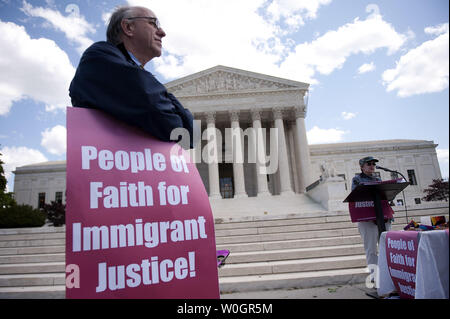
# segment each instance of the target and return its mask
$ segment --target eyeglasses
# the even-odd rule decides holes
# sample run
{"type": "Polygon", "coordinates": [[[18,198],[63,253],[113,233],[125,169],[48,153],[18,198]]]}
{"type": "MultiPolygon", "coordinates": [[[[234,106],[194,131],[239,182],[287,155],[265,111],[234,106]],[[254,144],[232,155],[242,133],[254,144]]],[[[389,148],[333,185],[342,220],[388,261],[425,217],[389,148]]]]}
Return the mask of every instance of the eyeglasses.
{"type": "Polygon", "coordinates": [[[129,20],[138,19],[144,19],[148,20],[148,22],[156,28],[159,29],[161,29],[161,26],[159,21],[156,17],[152,17],[138,16],[139,17],[135,17],[125,18],[129,20]]]}
{"type": "Polygon", "coordinates": [[[376,163],[374,162],[367,162],[366,164],[369,166],[376,166],[376,163]]]}

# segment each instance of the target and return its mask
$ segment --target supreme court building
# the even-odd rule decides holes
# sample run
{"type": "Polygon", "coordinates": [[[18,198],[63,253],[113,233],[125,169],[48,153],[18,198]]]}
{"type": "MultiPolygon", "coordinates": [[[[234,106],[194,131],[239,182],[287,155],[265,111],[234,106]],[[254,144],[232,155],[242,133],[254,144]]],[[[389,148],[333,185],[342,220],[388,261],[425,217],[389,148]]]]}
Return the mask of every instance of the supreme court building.
{"type": "MultiPolygon", "coordinates": [[[[406,198],[397,197],[392,204],[400,206],[407,204],[411,206],[429,205],[422,202],[423,190],[441,175],[434,142],[421,140],[394,140],[308,145],[305,122],[307,112],[306,97],[308,93],[309,84],[222,66],[217,66],[168,83],[166,87],[192,112],[196,121],[194,136],[195,149],[190,151],[209,195],[213,213],[232,209],[243,214],[255,210],[286,209],[288,213],[293,210],[301,211],[320,207],[325,210],[338,210],[345,209],[339,204],[350,193],[352,176],[360,173],[358,159],[367,156],[373,156],[380,160],[380,165],[402,172],[411,184],[405,191],[406,198]],[[265,164],[260,164],[254,155],[263,154],[265,164]],[[215,153],[217,160],[207,160],[215,153]]],[[[38,207],[45,202],[56,201],[65,202],[65,161],[42,163],[17,167],[15,173],[14,191],[17,202],[38,207]]],[[[386,172],[377,172],[384,181],[398,177],[386,172]]]]}

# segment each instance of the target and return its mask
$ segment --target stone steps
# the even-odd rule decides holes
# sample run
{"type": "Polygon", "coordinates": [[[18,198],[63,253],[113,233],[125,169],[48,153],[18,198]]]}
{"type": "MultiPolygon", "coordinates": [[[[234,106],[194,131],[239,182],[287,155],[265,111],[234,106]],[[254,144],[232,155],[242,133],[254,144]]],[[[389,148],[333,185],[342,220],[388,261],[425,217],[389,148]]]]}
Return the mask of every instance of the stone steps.
{"type": "MultiPolygon", "coordinates": [[[[296,225],[294,224],[274,226],[270,225],[266,226],[260,226],[252,227],[248,224],[246,228],[240,227],[229,229],[216,229],[216,237],[234,236],[247,235],[270,234],[284,233],[289,232],[302,232],[306,231],[327,230],[333,230],[349,228],[355,227],[349,222],[335,222],[326,225],[326,229],[323,224],[300,224],[296,225]]],[[[296,220],[292,222],[300,222],[296,220]]]]}
{"type": "Polygon", "coordinates": [[[26,254],[6,255],[4,256],[0,255],[0,266],[3,264],[18,264],[38,262],[38,263],[53,262],[65,262],[65,252],[61,252],[59,253],[50,253],[30,254],[26,254]]]}
{"type": "Polygon", "coordinates": [[[22,247],[4,248],[0,248],[0,256],[2,257],[10,255],[19,255],[42,254],[46,254],[65,253],[65,245],[59,245],[55,246],[51,246],[31,247],[22,247]]]}
{"type": "Polygon", "coordinates": [[[326,246],[340,245],[353,244],[357,244],[362,242],[361,236],[357,235],[352,236],[346,236],[332,237],[318,238],[302,239],[279,241],[274,241],[256,242],[248,243],[226,244],[217,245],[217,249],[228,249],[234,253],[238,252],[253,251],[265,251],[282,249],[307,248],[314,248],[326,246]]]}
{"type": "Polygon", "coordinates": [[[343,214],[334,213],[318,217],[291,216],[283,218],[277,218],[246,221],[225,220],[215,225],[217,249],[229,249],[231,253],[223,267],[219,269],[219,277],[220,289],[222,293],[242,291],[288,288],[300,288],[313,287],[331,284],[361,283],[367,278],[364,250],[356,225],[351,223],[347,213],[343,214]]]}
{"type": "Polygon", "coordinates": [[[35,247],[48,246],[65,245],[65,239],[39,239],[35,240],[29,239],[31,240],[24,240],[12,241],[14,240],[0,242],[0,248],[25,247],[35,247]]]}
{"type": "Polygon", "coordinates": [[[224,277],[219,279],[221,293],[223,294],[240,291],[259,291],[275,289],[286,289],[293,288],[300,289],[332,285],[350,285],[365,282],[368,274],[364,268],[358,268],[331,270],[297,272],[277,274],[256,275],[244,276],[224,277]]]}
{"type": "Polygon", "coordinates": [[[335,256],[364,254],[363,244],[332,246],[320,247],[301,248],[289,249],[270,250],[262,252],[260,251],[242,252],[233,252],[226,261],[226,264],[252,263],[253,262],[267,262],[281,260],[296,260],[312,258],[327,257],[331,257],[335,256]]]}
{"type": "Polygon", "coordinates": [[[330,237],[350,236],[359,234],[357,228],[347,228],[347,229],[306,231],[296,232],[282,232],[270,234],[248,235],[233,236],[221,237],[216,237],[216,245],[233,244],[245,242],[250,243],[255,242],[278,241],[301,239],[323,238],[330,237]]]}
{"type": "Polygon", "coordinates": [[[0,299],[65,299],[65,284],[61,285],[30,286],[8,287],[0,287],[0,299]]]}
{"type": "Polygon", "coordinates": [[[65,298],[65,227],[51,227],[46,226],[38,228],[0,229],[0,299],[23,298],[65,298]]]}
{"type": "Polygon", "coordinates": [[[65,272],[56,272],[54,273],[43,273],[35,274],[37,273],[29,274],[10,274],[0,275],[0,287],[19,287],[38,286],[42,286],[65,285],[65,272]]]}
{"type": "Polygon", "coordinates": [[[319,270],[328,270],[354,268],[360,268],[365,266],[365,257],[362,255],[357,255],[353,256],[326,257],[322,258],[312,258],[297,260],[287,260],[264,262],[254,262],[248,263],[230,264],[224,267],[219,270],[219,277],[255,275],[268,274],[274,274],[296,272],[319,270]]]}
{"type": "Polygon", "coordinates": [[[54,232],[52,233],[32,233],[24,234],[26,233],[18,234],[6,234],[0,235],[0,242],[17,241],[43,240],[58,239],[65,239],[65,232],[54,232]]]}
{"type": "Polygon", "coordinates": [[[65,272],[65,261],[62,262],[42,262],[44,263],[36,262],[31,263],[9,264],[4,264],[0,265],[0,275],[7,274],[19,274],[44,273],[65,272]]]}
{"type": "MultiPolygon", "coordinates": [[[[229,249],[231,253],[224,266],[219,269],[219,282],[222,293],[238,291],[286,288],[299,288],[316,287],[324,285],[361,283],[366,279],[364,250],[356,225],[350,222],[348,213],[340,212],[330,212],[321,216],[304,216],[300,214],[238,218],[217,219],[215,225],[217,249],[229,249]]],[[[0,298],[65,298],[65,227],[42,227],[23,229],[0,229],[0,298]]],[[[392,229],[402,229],[407,220],[399,213],[392,229]]]]}

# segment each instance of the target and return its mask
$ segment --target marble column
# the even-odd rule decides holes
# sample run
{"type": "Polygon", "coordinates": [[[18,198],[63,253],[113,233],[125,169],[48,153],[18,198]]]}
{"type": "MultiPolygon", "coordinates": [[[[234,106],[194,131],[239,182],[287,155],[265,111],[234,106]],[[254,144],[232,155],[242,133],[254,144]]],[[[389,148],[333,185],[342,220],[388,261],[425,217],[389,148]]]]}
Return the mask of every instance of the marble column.
{"type": "Polygon", "coordinates": [[[290,151],[288,153],[289,158],[291,163],[290,168],[291,176],[293,184],[293,189],[295,193],[301,193],[299,186],[299,165],[298,161],[296,157],[297,152],[296,151],[297,146],[296,139],[297,141],[296,134],[296,125],[295,120],[288,119],[285,123],[287,126],[287,138],[290,151]]]}
{"type": "Polygon", "coordinates": [[[234,198],[239,198],[248,197],[245,188],[244,169],[243,165],[244,159],[244,153],[242,131],[239,124],[239,111],[229,111],[230,118],[231,122],[232,134],[231,136],[232,140],[233,171],[234,183],[234,198]]]}
{"type": "Polygon", "coordinates": [[[295,194],[292,190],[291,183],[291,178],[290,174],[288,158],[286,140],[283,121],[283,114],[281,108],[274,108],[273,111],[275,126],[278,132],[278,155],[280,182],[280,194],[283,195],[295,194]]]}
{"type": "Polygon", "coordinates": [[[252,110],[251,113],[252,123],[254,131],[253,140],[254,145],[251,151],[255,152],[255,157],[256,161],[255,165],[257,181],[257,196],[269,196],[271,195],[268,188],[266,169],[266,157],[265,140],[263,136],[263,132],[261,122],[261,115],[259,110],[252,110]]]}
{"type": "Polygon", "coordinates": [[[296,134],[297,136],[296,141],[298,144],[296,148],[297,152],[297,156],[299,163],[299,187],[301,192],[304,193],[307,186],[311,183],[310,176],[310,155],[306,132],[305,120],[306,112],[306,105],[303,104],[295,108],[296,126],[296,134]]]}
{"type": "Polygon", "coordinates": [[[217,137],[215,125],[215,112],[206,112],[207,132],[206,131],[208,143],[207,146],[207,157],[209,181],[209,197],[213,199],[222,198],[220,192],[219,178],[218,159],[218,152],[217,137]]]}

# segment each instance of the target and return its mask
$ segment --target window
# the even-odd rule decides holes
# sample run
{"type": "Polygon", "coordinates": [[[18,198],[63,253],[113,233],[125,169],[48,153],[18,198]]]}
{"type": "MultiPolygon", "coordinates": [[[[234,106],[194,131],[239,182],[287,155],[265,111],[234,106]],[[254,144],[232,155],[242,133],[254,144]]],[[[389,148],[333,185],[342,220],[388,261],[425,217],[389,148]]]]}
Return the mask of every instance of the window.
{"type": "Polygon", "coordinates": [[[55,202],[59,204],[62,204],[62,196],[63,198],[62,192],[56,192],[55,195],[55,202]]]}
{"type": "Polygon", "coordinates": [[[39,193],[38,196],[38,208],[41,209],[44,207],[45,203],[45,192],[41,193],[39,193]]]}
{"type": "Polygon", "coordinates": [[[413,199],[415,200],[415,204],[421,204],[421,200],[422,199],[418,198],[413,199]]]}
{"type": "Polygon", "coordinates": [[[220,178],[220,190],[223,198],[233,198],[234,192],[233,188],[232,179],[231,177],[227,177],[225,178],[220,178]]]}
{"type": "Polygon", "coordinates": [[[415,175],[415,171],[413,170],[407,170],[408,177],[410,185],[417,185],[417,180],[415,175]]]}
{"type": "Polygon", "coordinates": [[[397,199],[397,206],[403,206],[404,204],[403,200],[401,199],[397,199]]]}

